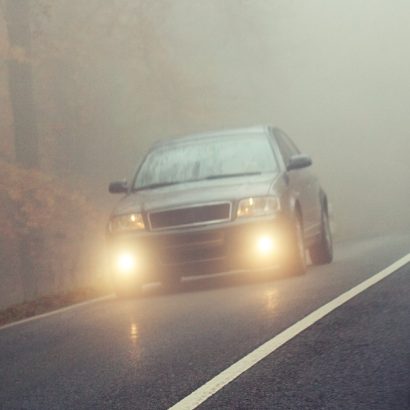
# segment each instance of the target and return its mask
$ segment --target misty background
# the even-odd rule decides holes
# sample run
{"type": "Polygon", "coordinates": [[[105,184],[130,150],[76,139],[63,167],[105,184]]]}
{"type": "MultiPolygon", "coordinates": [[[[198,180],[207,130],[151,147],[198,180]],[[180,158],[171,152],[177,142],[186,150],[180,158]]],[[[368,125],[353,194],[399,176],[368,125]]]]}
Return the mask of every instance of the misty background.
{"type": "Polygon", "coordinates": [[[31,54],[10,45],[7,28],[7,1],[2,1],[0,21],[0,121],[1,125],[0,150],[2,159],[13,162],[16,156],[13,140],[17,118],[13,118],[9,81],[11,61],[16,60],[31,65],[33,95],[38,141],[38,166],[43,172],[64,178],[108,211],[117,198],[110,198],[106,192],[109,181],[130,176],[147,148],[158,139],[195,132],[260,124],[273,124],[287,132],[305,152],[313,156],[315,171],[319,176],[332,204],[337,233],[340,237],[410,229],[410,167],[409,163],[410,55],[408,43],[410,36],[410,2],[404,0],[161,0],[31,0],[30,5],[31,54]]]}

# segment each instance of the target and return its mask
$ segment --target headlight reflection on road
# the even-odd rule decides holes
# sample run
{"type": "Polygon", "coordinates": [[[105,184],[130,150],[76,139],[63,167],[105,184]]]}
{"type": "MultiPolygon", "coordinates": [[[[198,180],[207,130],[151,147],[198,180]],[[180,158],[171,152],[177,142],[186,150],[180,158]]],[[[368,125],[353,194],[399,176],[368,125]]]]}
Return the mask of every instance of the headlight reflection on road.
{"type": "Polygon", "coordinates": [[[135,343],[137,341],[138,337],[138,327],[136,323],[132,323],[130,329],[130,338],[133,343],[135,343]]]}
{"type": "Polygon", "coordinates": [[[266,307],[268,311],[275,311],[278,304],[279,298],[279,294],[278,290],[274,288],[274,289],[267,290],[265,293],[266,307]]]}
{"type": "Polygon", "coordinates": [[[133,320],[130,325],[128,333],[129,340],[131,345],[130,344],[129,355],[130,363],[137,366],[140,361],[141,353],[141,348],[139,343],[140,335],[138,324],[133,320]]]}

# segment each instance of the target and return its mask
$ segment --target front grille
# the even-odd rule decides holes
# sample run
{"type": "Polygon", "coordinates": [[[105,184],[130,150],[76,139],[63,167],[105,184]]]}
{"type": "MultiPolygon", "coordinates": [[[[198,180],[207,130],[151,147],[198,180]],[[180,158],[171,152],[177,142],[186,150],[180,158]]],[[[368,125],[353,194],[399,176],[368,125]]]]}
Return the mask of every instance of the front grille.
{"type": "Polygon", "coordinates": [[[227,221],[230,219],[231,207],[231,203],[227,203],[207,204],[198,206],[174,209],[165,211],[153,212],[149,214],[150,225],[152,230],[159,229],[187,226],[193,225],[197,225],[227,221]]]}
{"type": "Polygon", "coordinates": [[[164,243],[161,252],[161,263],[169,265],[176,264],[180,264],[210,260],[219,259],[224,257],[226,251],[225,246],[224,235],[220,232],[195,232],[197,233],[184,234],[173,237],[172,242],[164,243]]]}
{"type": "Polygon", "coordinates": [[[202,262],[210,260],[221,259],[225,257],[225,252],[223,248],[215,247],[211,248],[191,248],[183,249],[181,248],[172,252],[166,253],[161,257],[161,262],[166,265],[172,265],[188,263],[197,262],[202,262]]]}

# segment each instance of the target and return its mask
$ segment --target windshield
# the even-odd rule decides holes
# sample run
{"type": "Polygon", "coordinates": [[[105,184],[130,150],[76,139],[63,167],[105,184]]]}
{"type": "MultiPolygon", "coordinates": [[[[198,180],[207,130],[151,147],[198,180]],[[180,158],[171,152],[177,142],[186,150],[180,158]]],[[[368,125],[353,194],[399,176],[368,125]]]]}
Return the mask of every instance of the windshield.
{"type": "Polygon", "coordinates": [[[270,144],[266,135],[248,135],[222,136],[181,142],[176,144],[162,146],[149,153],[135,178],[134,189],[140,189],[146,187],[152,188],[177,183],[195,181],[203,179],[225,178],[253,174],[277,172],[277,164],[270,144]]]}

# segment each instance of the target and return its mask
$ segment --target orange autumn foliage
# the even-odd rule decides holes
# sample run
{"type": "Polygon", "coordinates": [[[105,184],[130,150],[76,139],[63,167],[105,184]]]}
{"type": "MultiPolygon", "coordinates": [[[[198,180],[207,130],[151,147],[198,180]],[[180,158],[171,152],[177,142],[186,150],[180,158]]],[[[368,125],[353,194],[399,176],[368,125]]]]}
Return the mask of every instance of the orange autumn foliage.
{"type": "Polygon", "coordinates": [[[103,271],[101,258],[103,247],[103,238],[104,216],[81,194],[72,190],[62,181],[36,170],[27,170],[0,160],[0,224],[1,228],[0,247],[0,280],[9,283],[14,291],[13,296],[0,294],[0,307],[10,304],[32,299],[38,296],[73,289],[79,286],[90,285],[94,281],[100,282],[103,271]]]}

